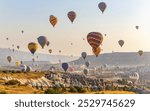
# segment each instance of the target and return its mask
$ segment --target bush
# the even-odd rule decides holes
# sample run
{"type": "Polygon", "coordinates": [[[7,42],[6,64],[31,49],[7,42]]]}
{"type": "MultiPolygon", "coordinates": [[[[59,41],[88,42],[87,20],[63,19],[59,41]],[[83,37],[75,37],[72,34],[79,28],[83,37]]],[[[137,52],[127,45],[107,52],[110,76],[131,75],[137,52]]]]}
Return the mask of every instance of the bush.
{"type": "Polygon", "coordinates": [[[64,93],[61,87],[55,86],[52,88],[50,88],[45,91],[45,94],[60,94],[64,93]]]}
{"type": "Polygon", "coordinates": [[[5,91],[0,91],[0,94],[7,94],[7,92],[5,91]]]}
{"type": "Polygon", "coordinates": [[[69,92],[75,93],[79,91],[75,88],[73,87],[72,87],[71,86],[69,92]]]}
{"type": "Polygon", "coordinates": [[[6,85],[20,85],[21,83],[17,80],[9,80],[9,81],[4,84],[6,85]]]}

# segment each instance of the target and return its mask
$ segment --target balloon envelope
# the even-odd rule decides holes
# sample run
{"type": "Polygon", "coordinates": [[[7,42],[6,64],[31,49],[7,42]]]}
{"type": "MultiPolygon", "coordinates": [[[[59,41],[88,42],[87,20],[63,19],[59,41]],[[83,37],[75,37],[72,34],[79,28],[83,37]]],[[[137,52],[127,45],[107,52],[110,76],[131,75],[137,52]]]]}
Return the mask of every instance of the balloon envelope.
{"type": "Polygon", "coordinates": [[[84,69],[83,72],[86,76],[88,74],[88,70],[86,69],[84,69]]]}
{"type": "Polygon", "coordinates": [[[99,53],[100,55],[101,49],[100,47],[99,47],[95,49],[93,48],[92,50],[95,56],[98,57],[99,53]]]}
{"type": "Polygon", "coordinates": [[[38,42],[43,49],[44,47],[47,43],[47,38],[44,36],[40,36],[37,38],[38,42]]]}
{"type": "Polygon", "coordinates": [[[92,46],[91,47],[95,49],[99,47],[103,41],[103,35],[101,33],[97,32],[91,32],[87,35],[87,39],[88,43],[92,46]]]}
{"type": "Polygon", "coordinates": [[[7,56],[7,59],[9,63],[12,61],[12,56],[7,56]]]}
{"type": "Polygon", "coordinates": [[[138,52],[140,56],[142,56],[144,52],[141,50],[138,51],[138,52]]]}
{"type": "Polygon", "coordinates": [[[57,17],[56,17],[53,15],[52,14],[49,18],[49,22],[51,23],[54,28],[55,26],[56,25],[58,21],[57,17]]]}
{"type": "Polygon", "coordinates": [[[118,42],[121,47],[124,45],[124,40],[119,40],[118,42]]]}
{"type": "Polygon", "coordinates": [[[38,44],[33,42],[32,42],[28,44],[28,48],[32,54],[34,54],[38,48],[38,44]]]}
{"type": "Polygon", "coordinates": [[[89,61],[86,61],[85,64],[88,68],[90,64],[89,61]]]}
{"type": "Polygon", "coordinates": [[[84,60],[87,56],[87,53],[86,52],[82,52],[81,55],[84,60]]]}
{"type": "Polygon", "coordinates": [[[68,63],[62,63],[62,67],[64,70],[66,72],[69,66],[68,63]]]}
{"type": "Polygon", "coordinates": [[[106,3],[104,2],[100,2],[98,5],[98,6],[102,13],[104,12],[107,7],[106,3]]]}
{"type": "Polygon", "coordinates": [[[70,11],[69,13],[68,11],[68,17],[72,23],[73,23],[76,17],[76,13],[74,11],[70,11]]]}

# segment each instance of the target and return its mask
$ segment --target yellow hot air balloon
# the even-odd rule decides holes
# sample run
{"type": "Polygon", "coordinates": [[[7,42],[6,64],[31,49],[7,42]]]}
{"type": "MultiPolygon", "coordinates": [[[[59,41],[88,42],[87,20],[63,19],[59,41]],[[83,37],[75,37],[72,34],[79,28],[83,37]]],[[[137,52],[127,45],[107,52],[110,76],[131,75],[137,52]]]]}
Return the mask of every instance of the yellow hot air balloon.
{"type": "Polygon", "coordinates": [[[49,22],[51,23],[54,28],[56,24],[57,24],[58,20],[56,16],[52,15],[49,17],[49,22]]]}
{"type": "Polygon", "coordinates": [[[124,45],[124,40],[119,40],[118,42],[121,47],[124,45]]]}
{"type": "Polygon", "coordinates": [[[21,63],[20,61],[16,61],[16,66],[19,67],[21,63]]]}
{"type": "Polygon", "coordinates": [[[98,57],[99,53],[100,55],[101,49],[100,47],[96,48],[92,48],[92,50],[95,56],[98,57]]]}
{"type": "Polygon", "coordinates": [[[142,51],[144,50],[139,50],[138,52],[140,56],[142,56],[144,52],[142,51]]]}
{"type": "Polygon", "coordinates": [[[28,44],[28,48],[32,54],[34,54],[38,48],[38,44],[33,42],[32,42],[28,44]]]}

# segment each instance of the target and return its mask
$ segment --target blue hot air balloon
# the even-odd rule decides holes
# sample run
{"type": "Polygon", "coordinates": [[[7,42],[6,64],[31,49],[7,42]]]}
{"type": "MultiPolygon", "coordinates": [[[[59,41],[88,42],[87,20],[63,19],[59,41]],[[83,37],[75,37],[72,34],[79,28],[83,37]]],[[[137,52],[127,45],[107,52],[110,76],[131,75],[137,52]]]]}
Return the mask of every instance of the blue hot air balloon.
{"type": "Polygon", "coordinates": [[[66,72],[69,66],[68,63],[62,63],[62,67],[64,70],[66,72]]]}

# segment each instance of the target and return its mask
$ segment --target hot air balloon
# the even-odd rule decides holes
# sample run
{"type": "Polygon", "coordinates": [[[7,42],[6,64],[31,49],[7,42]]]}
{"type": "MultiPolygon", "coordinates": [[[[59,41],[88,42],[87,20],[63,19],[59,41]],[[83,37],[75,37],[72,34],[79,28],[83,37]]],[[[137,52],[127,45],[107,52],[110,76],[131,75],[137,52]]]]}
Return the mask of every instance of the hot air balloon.
{"type": "Polygon", "coordinates": [[[12,49],[13,53],[15,50],[16,49],[12,49]]]}
{"type": "Polygon", "coordinates": [[[24,72],[26,71],[27,67],[26,65],[22,64],[20,66],[21,71],[24,72]]]}
{"type": "Polygon", "coordinates": [[[9,63],[12,61],[12,56],[7,56],[7,59],[9,63]]]}
{"type": "Polygon", "coordinates": [[[28,48],[32,54],[34,54],[38,48],[38,44],[33,42],[32,42],[28,44],[28,48]]]}
{"type": "Polygon", "coordinates": [[[24,30],[22,30],[21,32],[23,35],[24,31],[24,30]]]}
{"type": "Polygon", "coordinates": [[[49,18],[49,22],[53,25],[54,28],[55,26],[56,25],[58,21],[57,17],[56,17],[53,15],[52,14],[49,18]]]}
{"type": "Polygon", "coordinates": [[[21,61],[16,61],[16,67],[19,67],[21,63],[19,62],[21,61]]]}
{"type": "Polygon", "coordinates": [[[50,42],[48,40],[46,44],[48,47],[50,44],[50,42]]]}
{"type": "Polygon", "coordinates": [[[44,47],[47,43],[47,38],[44,36],[40,36],[37,38],[38,42],[43,49],[44,47]]]}
{"type": "Polygon", "coordinates": [[[90,64],[89,61],[86,61],[85,63],[86,67],[89,67],[90,64]]]}
{"type": "Polygon", "coordinates": [[[92,46],[91,47],[95,49],[99,47],[103,41],[103,35],[101,33],[97,32],[91,32],[87,35],[87,39],[88,43],[92,46]]]}
{"type": "Polygon", "coordinates": [[[83,72],[86,76],[88,74],[88,70],[86,69],[84,69],[83,72]]]}
{"type": "Polygon", "coordinates": [[[84,60],[87,56],[87,53],[86,52],[82,52],[81,55],[84,60]]]}
{"type": "Polygon", "coordinates": [[[76,17],[76,13],[74,11],[70,11],[69,13],[68,11],[68,17],[72,23],[73,23],[76,17]]]}
{"type": "Polygon", "coordinates": [[[135,27],[138,31],[139,27],[139,26],[135,26],[135,27]]]}
{"type": "Polygon", "coordinates": [[[139,74],[137,72],[133,72],[135,73],[129,75],[129,80],[130,80],[134,83],[139,80],[139,74]]]}
{"type": "Polygon", "coordinates": [[[124,45],[124,40],[119,40],[118,42],[121,47],[124,45]]]}
{"type": "Polygon", "coordinates": [[[144,52],[141,50],[138,51],[138,52],[140,56],[142,56],[144,52]]]}
{"type": "Polygon", "coordinates": [[[49,53],[52,53],[52,49],[49,49],[49,53]]]}
{"type": "Polygon", "coordinates": [[[66,72],[69,66],[68,63],[62,63],[62,67],[64,70],[66,72]]]}
{"type": "Polygon", "coordinates": [[[19,47],[21,46],[17,46],[17,49],[21,48],[19,47]]]}
{"type": "Polygon", "coordinates": [[[27,65],[26,72],[31,72],[32,71],[32,67],[28,66],[27,65]]]}
{"type": "Polygon", "coordinates": [[[61,53],[61,50],[59,50],[59,53],[61,53]]]}
{"type": "Polygon", "coordinates": [[[93,52],[96,57],[98,57],[99,53],[100,55],[101,49],[99,46],[98,48],[94,49],[92,49],[93,52]]]}
{"type": "Polygon", "coordinates": [[[35,60],[36,59],[32,58],[32,62],[35,62],[35,60]]]}
{"type": "Polygon", "coordinates": [[[102,13],[104,12],[107,7],[106,3],[104,2],[100,2],[98,5],[98,6],[102,13]]]}

